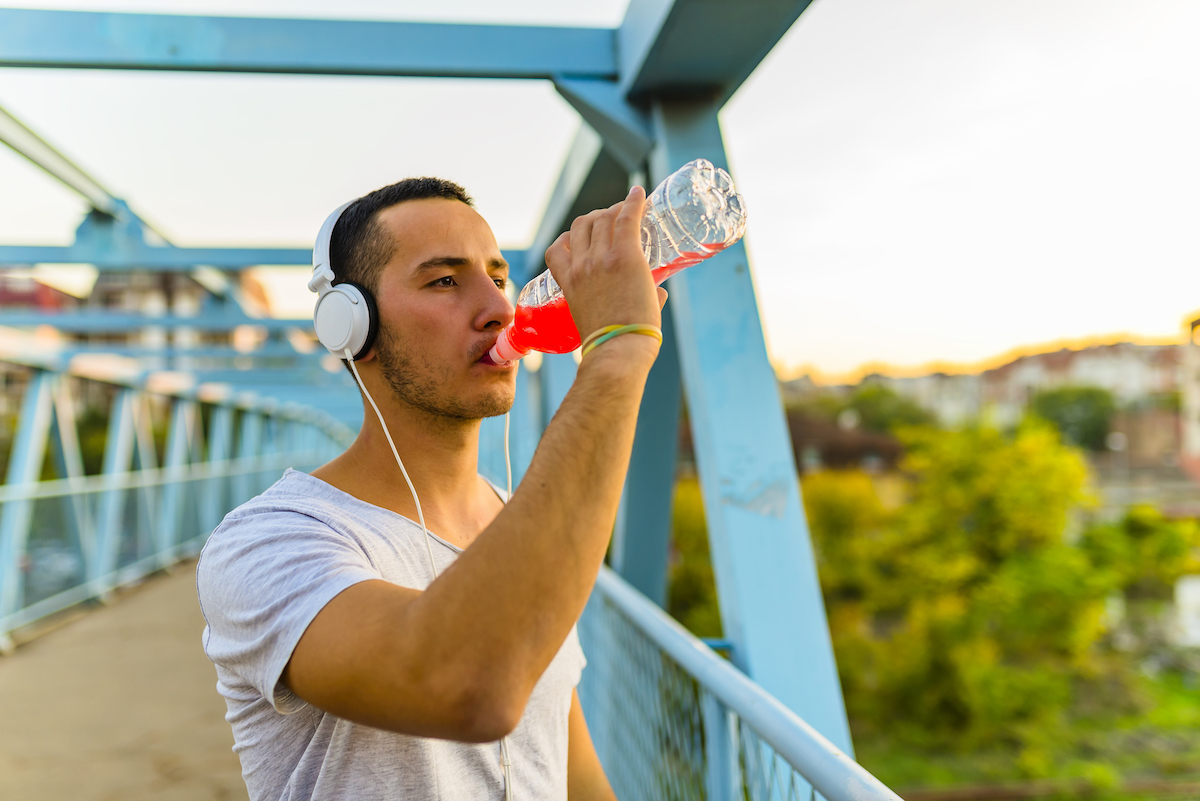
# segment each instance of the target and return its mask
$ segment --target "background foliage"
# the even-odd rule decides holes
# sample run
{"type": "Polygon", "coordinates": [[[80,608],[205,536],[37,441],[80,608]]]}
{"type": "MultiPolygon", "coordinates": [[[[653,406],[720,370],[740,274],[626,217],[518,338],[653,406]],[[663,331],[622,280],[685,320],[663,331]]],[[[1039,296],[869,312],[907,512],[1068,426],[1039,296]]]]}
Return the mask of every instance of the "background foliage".
{"type": "MultiPolygon", "coordinates": [[[[1098,786],[1112,785],[1119,772],[1146,768],[1136,755],[1153,753],[1151,768],[1169,773],[1200,769],[1199,715],[1179,711],[1180,679],[1147,683],[1144,660],[1162,643],[1130,632],[1152,630],[1178,576],[1200,570],[1196,557],[1200,536],[1194,523],[1168,521],[1150,507],[1133,507],[1122,520],[1090,523],[1083,453],[1061,439],[1056,426],[1033,416],[1012,432],[977,425],[954,432],[888,422],[906,449],[898,474],[888,478],[855,470],[823,470],[804,476],[802,490],[843,688],[860,757],[884,780],[901,786],[1019,776],[1081,775],[1098,786]],[[1150,739],[1139,725],[1159,725],[1150,739]]],[[[698,635],[719,636],[720,626],[698,484],[691,479],[679,482],[669,610],[698,635]]]]}

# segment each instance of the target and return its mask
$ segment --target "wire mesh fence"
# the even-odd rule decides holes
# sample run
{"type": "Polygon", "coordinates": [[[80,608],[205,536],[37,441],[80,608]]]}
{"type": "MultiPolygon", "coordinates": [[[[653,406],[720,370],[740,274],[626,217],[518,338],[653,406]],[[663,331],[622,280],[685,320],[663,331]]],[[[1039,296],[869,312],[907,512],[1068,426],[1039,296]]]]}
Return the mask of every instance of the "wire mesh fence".
{"type": "Polygon", "coordinates": [[[579,632],[589,663],[579,690],[596,744],[618,798],[635,800],[690,801],[737,799],[748,801],[809,801],[810,784],[746,723],[733,713],[657,645],[610,599],[596,592],[579,624],[579,632]]]}
{"type": "Polygon", "coordinates": [[[680,801],[813,801],[824,796],[832,801],[900,801],[896,795],[761,689],[611,572],[604,568],[577,629],[588,661],[578,692],[598,752],[617,796],[628,801],[649,800],[680,801]]]}

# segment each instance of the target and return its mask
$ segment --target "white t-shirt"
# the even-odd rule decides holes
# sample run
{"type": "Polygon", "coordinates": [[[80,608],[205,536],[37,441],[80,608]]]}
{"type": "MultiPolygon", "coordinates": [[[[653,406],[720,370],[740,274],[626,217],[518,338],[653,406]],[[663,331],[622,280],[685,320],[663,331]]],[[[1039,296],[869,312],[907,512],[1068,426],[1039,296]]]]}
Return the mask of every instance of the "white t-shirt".
{"type": "MultiPolygon", "coordinates": [[[[197,591],[207,625],[202,638],[205,651],[217,668],[217,689],[224,697],[250,799],[444,799],[502,799],[503,783],[498,744],[471,744],[397,734],[344,720],[315,708],[290,692],[279,678],[302,634],[324,605],[349,586],[377,578],[421,590],[433,580],[421,526],[393,512],[365,503],[308,474],[288,470],[273,487],[230,513],[208,539],[197,566],[197,591]]],[[[518,726],[508,737],[514,788],[520,798],[565,801],[569,712],[572,692],[586,663],[574,628],[534,689],[518,726]]],[[[461,549],[435,536],[433,556],[440,573],[460,555],[461,549]]]]}

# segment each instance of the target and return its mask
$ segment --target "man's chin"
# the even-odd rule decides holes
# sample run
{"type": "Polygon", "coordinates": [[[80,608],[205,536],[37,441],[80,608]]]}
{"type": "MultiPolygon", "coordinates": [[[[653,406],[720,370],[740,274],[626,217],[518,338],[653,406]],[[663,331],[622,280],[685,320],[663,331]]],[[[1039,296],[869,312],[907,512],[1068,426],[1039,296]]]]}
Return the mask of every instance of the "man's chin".
{"type": "Polygon", "coordinates": [[[477,406],[480,418],[487,418],[501,416],[508,413],[514,405],[515,399],[511,394],[506,396],[483,399],[477,406]]]}

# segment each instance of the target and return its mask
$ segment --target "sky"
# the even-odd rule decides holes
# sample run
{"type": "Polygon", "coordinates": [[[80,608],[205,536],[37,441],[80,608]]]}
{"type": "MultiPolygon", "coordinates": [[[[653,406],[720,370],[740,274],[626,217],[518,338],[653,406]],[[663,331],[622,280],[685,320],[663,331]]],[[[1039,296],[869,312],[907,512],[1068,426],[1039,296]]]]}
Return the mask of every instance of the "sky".
{"type": "MultiPolygon", "coordinates": [[[[887,365],[894,371],[976,364],[1015,349],[1047,347],[1054,343],[1178,337],[1184,317],[1200,307],[1200,97],[1200,4],[1190,0],[816,0],[728,104],[720,116],[732,170],[750,212],[747,240],[769,352],[781,374],[812,371],[829,379],[887,365]]],[[[308,245],[330,208],[399,177],[433,173],[465,184],[504,247],[524,247],[532,237],[579,120],[548,84],[536,82],[18,70],[0,70],[0,104],[51,141],[179,245],[308,245]]],[[[326,0],[16,0],[8,6],[94,10],[615,26],[623,16],[626,0],[491,2],[486,1],[326,0]]],[[[67,244],[85,208],[72,194],[0,147],[0,243],[67,244]]],[[[311,309],[302,271],[260,271],[285,317],[311,309]]]]}

